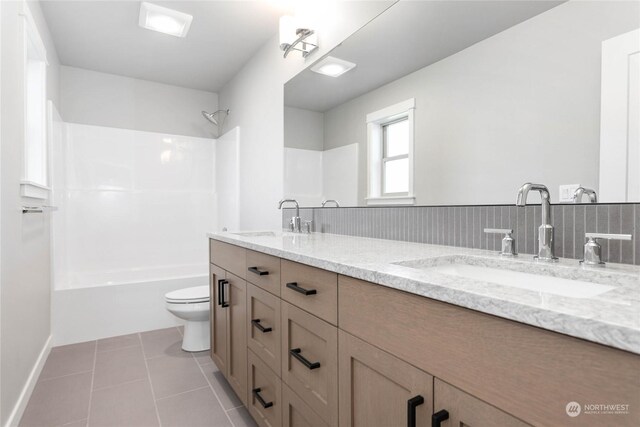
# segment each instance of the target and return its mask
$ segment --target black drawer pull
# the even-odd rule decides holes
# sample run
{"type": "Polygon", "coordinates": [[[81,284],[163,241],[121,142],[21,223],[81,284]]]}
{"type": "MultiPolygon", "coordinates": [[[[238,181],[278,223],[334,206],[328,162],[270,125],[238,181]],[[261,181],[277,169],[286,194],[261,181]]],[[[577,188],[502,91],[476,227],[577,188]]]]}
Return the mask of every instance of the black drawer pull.
{"type": "Polygon", "coordinates": [[[258,267],[249,267],[248,270],[249,271],[255,274],[260,276],[269,275],[269,272],[267,271],[263,271],[258,269],[258,267]]]}
{"type": "Polygon", "coordinates": [[[254,396],[258,401],[262,407],[266,409],[273,406],[273,402],[266,402],[259,393],[261,392],[261,388],[256,388],[252,390],[253,397],[254,396]]]}
{"type": "Polygon", "coordinates": [[[417,406],[424,404],[424,399],[422,395],[417,395],[407,401],[407,427],[416,427],[416,410],[417,406]]]}
{"type": "Polygon", "coordinates": [[[218,280],[218,306],[219,304],[222,308],[226,308],[230,306],[229,305],[226,301],[225,303],[225,298],[224,285],[230,283],[226,280],[222,279],[223,280],[218,280]]]}
{"type": "Polygon", "coordinates": [[[444,421],[449,419],[449,414],[447,410],[440,410],[432,415],[432,427],[441,427],[441,423],[444,421]]]}
{"type": "Polygon", "coordinates": [[[308,290],[298,286],[297,282],[291,282],[286,284],[286,287],[302,294],[306,296],[310,295],[314,295],[318,292],[314,289],[310,289],[308,290]]]}
{"type": "Polygon", "coordinates": [[[271,332],[273,328],[269,327],[265,327],[261,325],[260,320],[261,319],[254,319],[252,320],[251,321],[252,325],[262,332],[263,333],[271,332]]]}
{"type": "Polygon", "coordinates": [[[297,359],[299,361],[310,370],[316,369],[320,367],[320,362],[311,362],[301,355],[301,350],[300,348],[296,348],[289,351],[290,355],[297,359]]]}

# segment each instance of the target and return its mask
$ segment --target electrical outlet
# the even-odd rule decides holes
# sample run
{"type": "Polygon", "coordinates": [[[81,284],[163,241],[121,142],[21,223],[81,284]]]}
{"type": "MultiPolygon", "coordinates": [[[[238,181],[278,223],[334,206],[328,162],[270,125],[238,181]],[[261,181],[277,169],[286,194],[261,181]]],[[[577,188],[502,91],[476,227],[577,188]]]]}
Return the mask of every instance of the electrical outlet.
{"type": "Polygon", "coordinates": [[[559,202],[564,203],[573,201],[573,196],[575,192],[580,186],[580,184],[568,184],[564,185],[559,185],[559,202]]]}

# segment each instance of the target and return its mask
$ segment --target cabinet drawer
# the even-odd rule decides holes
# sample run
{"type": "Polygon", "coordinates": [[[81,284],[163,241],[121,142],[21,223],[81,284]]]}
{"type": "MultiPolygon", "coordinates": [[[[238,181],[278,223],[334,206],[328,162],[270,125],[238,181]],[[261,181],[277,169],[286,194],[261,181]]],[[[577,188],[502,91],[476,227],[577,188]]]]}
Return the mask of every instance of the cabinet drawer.
{"type": "Polygon", "coordinates": [[[249,412],[257,423],[262,427],[278,427],[282,425],[281,390],[282,385],[280,379],[250,350],[248,350],[248,394],[247,399],[249,412]]]}
{"type": "Polygon", "coordinates": [[[244,279],[246,278],[246,249],[212,239],[210,239],[210,262],[244,279]]]}
{"type": "Polygon", "coordinates": [[[283,299],[325,320],[334,325],[337,325],[337,274],[316,268],[282,259],[281,264],[281,295],[283,299]]]}
{"type": "Polygon", "coordinates": [[[256,251],[246,250],[246,264],[247,268],[246,277],[248,281],[269,292],[280,297],[280,258],[268,255],[256,251]]]}
{"type": "Polygon", "coordinates": [[[247,309],[248,313],[247,324],[247,343],[249,348],[258,356],[279,376],[281,367],[281,346],[280,342],[281,332],[281,299],[249,283],[247,285],[247,309]]]}
{"type": "Polygon", "coordinates": [[[318,318],[288,303],[282,301],[282,380],[308,404],[326,422],[332,425],[337,425],[338,396],[337,389],[337,328],[318,318]]]}
{"type": "Polygon", "coordinates": [[[285,384],[282,384],[282,414],[283,427],[329,427],[329,424],[325,423],[310,407],[285,384]]]}

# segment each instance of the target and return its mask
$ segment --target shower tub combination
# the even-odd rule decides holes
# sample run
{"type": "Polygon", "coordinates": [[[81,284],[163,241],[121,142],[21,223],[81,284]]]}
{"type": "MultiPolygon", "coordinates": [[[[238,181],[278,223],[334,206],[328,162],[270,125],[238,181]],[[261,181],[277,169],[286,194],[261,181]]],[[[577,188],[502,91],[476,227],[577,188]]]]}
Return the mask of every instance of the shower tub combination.
{"type": "MultiPolygon", "coordinates": [[[[232,145],[237,149],[239,132],[236,128],[217,140],[61,122],[54,110],[52,124],[52,175],[53,203],[60,208],[52,217],[52,279],[53,283],[52,308],[53,345],[61,345],[178,325],[182,322],[166,310],[164,295],[173,290],[208,284],[207,232],[216,229],[218,214],[218,195],[216,191],[216,151],[232,145]]],[[[224,205],[233,206],[238,204],[223,198],[224,205]]]]}

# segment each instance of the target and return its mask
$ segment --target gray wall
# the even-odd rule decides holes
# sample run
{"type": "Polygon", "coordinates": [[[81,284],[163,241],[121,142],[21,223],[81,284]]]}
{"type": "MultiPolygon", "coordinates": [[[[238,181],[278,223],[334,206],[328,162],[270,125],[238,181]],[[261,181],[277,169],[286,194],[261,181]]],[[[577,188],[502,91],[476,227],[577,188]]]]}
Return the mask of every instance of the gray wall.
{"type": "MultiPolygon", "coordinates": [[[[540,181],[550,188],[553,201],[558,201],[558,185],[576,183],[597,188],[599,161],[601,41],[635,29],[640,25],[638,2],[573,2],[559,6],[438,62],[330,110],[325,113],[325,149],[357,142],[361,145],[361,164],[366,164],[366,114],[412,97],[416,98],[415,123],[415,152],[416,160],[415,189],[418,204],[512,203],[518,186],[527,181],[540,181]]],[[[366,171],[363,167],[359,181],[360,194],[366,195],[366,171]]]]}
{"type": "Polygon", "coordinates": [[[68,122],[199,137],[217,137],[217,128],[202,117],[201,110],[216,111],[218,107],[218,95],[212,92],[190,89],[66,66],[62,66],[60,76],[61,107],[60,112],[64,120],[68,122]]]}
{"type": "Polygon", "coordinates": [[[284,106],[284,121],[285,125],[284,132],[284,146],[290,148],[294,148],[310,150],[323,151],[324,141],[324,114],[322,113],[298,108],[284,106]]]}
{"type": "MultiPolygon", "coordinates": [[[[49,214],[22,215],[20,207],[29,203],[20,196],[20,182],[22,175],[24,136],[24,82],[22,41],[19,36],[18,25],[22,18],[18,14],[25,1],[0,1],[1,16],[0,33],[1,45],[0,50],[2,70],[0,78],[0,139],[1,143],[0,160],[0,191],[2,195],[0,202],[0,344],[0,425],[5,425],[19,402],[19,398],[40,355],[46,348],[51,331],[50,325],[51,305],[49,214]]],[[[56,102],[59,96],[58,77],[59,62],[38,2],[29,1],[28,4],[46,48],[49,63],[48,72],[48,97],[56,102]]],[[[12,423],[17,424],[18,419],[14,419],[12,423]]]]}

